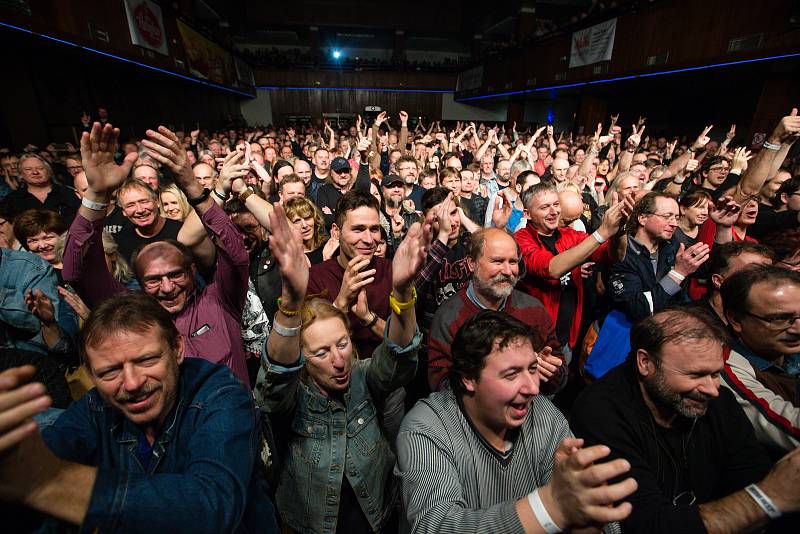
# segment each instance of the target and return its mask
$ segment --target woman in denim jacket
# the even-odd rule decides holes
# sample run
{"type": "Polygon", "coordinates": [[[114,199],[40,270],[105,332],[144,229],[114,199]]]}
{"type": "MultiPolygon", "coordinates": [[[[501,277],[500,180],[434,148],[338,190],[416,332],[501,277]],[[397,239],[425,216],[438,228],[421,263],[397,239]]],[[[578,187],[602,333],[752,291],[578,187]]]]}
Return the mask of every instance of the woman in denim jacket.
{"type": "MultiPolygon", "coordinates": [[[[346,314],[323,299],[304,300],[309,276],[302,245],[290,229],[281,207],[277,204],[271,218],[273,232],[269,245],[279,264],[282,278],[282,295],[262,362],[256,393],[261,409],[270,414],[278,440],[286,444],[278,474],[277,504],[285,524],[295,531],[307,533],[338,532],[379,532],[389,521],[394,511],[398,489],[392,473],[395,457],[381,420],[382,404],[389,394],[410,381],[415,374],[417,350],[421,336],[416,324],[413,281],[424,263],[430,238],[430,224],[415,224],[396,252],[393,262],[392,314],[387,321],[383,342],[369,359],[357,360],[351,343],[346,314]]],[[[363,295],[356,305],[367,305],[363,295]]]]}

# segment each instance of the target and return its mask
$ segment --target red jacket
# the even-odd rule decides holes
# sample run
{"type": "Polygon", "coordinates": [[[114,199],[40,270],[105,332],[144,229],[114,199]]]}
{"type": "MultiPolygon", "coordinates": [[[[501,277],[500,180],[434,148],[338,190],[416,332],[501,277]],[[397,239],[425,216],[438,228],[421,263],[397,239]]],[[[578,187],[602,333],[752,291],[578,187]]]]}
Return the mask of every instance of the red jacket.
{"type": "MultiPolygon", "coordinates": [[[[549,264],[554,256],[544,245],[541,241],[538,233],[530,222],[526,227],[516,232],[514,237],[520,249],[527,272],[525,277],[520,281],[518,288],[538,299],[543,303],[549,314],[554,325],[557,321],[561,292],[561,283],[559,279],[551,277],[549,273],[549,264]]],[[[581,323],[583,299],[583,285],[579,265],[571,271],[573,279],[576,283],[577,293],[576,312],[570,330],[569,346],[574,348],[577,342],[581,323]]],[[[556,250],[560,253],[577,245],[591,235],[566,227],[557,230],[559,236],[556,242],[556,250]]],[[[608,264],[611,260],[607,241],[592,254],[591,261],[608,264]]]]}

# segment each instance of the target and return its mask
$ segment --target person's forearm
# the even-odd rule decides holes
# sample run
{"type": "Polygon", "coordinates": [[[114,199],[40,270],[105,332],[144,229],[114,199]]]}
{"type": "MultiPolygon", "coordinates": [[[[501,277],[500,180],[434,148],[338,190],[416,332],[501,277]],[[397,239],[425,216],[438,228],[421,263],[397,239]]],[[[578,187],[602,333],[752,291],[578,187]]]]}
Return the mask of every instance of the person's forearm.
{"type": "Polygon", "coordinates": [[[559,279],[573,269],[587,260],[600,246],[598,242],[593,236],[589,236],[577,245],[555,256],[550,260],[549,267],[549,273],[552,278],[559,279]]]}
{"type": "Polygon", "coordinates": [[[56,346],[61,339],[62,335],[57,323],[54,321],[48,322],[40,321],[42,338],[48,348],[52,348],[56,346]]]}
{"type": "Polygon", "coordinates": [[[482,227],[477,224],[468,216],[465,214],[460,218],[461,222],[461,225],[471,234],[476,232],[482,228],[482,227]]]}
{"type": "Polygon", "coordinates": [[[768,176],[769,179],[773,178],[777,173],[780,169],[788,153],[792,146],[794,141],[790,143],[781,143],[781,148],[777,152],[774,160],[771,166],[768,176]]]}
{"type": "Polygon", "coordinates": [[[502,143],[498,142],[497,148],[504,158],[509,159],[511,157],[508,151],[504,146],[502,143]]]}
{"type": "Polygon", "coordinates": [[[672,173],[669,175],[673,176],[677,175],[680,171],[680,170],[685,168],[687,163],[692,157],[692,152],[686,151],[677,158],[674,159],[669,165],[666,172],[672,173]]]}
{"type": "Polygon", "coordinates": [[[402,154],[405,154],[409,135],[409,131],[407,125],[402,123],[398,140],[398,145],[396,148],[400,150],[402,154]]]}
{"type": "MultiPolygon", "coordinates": [[[[761,188],[768,177],[771,168],[776,158],[778,151],[769,149],[762,147],[750,164],[742,177],[736,191],[739,194],[734,197],[734,200],[740,203],[749,198],[759,193],[761,188]]],[[[780,143],[780,139],[776,142],[780,143]]]]}
{"type": "Polygon", "coordinates": [[[595,158],[599,152],[593,143],[589,148],[589,152],[585,155],[584,159],[579,168],[577,172],[577,177],[587,177],[590,170],[593,164],[595,158]]]}
{"type": "Polygon", "coordinates": [[[269,232],[271,232],[271,226],[269,218],[274,209],[271,203],[255,194],[247,196],[244,203],[249,212],[253,215],[257,222],[269,232]]]}
{"type": "MultiPolygon", "coordinates": [[[[97,473],[97,468],[55,459],[52,467],[48,467],[48,475],[44,483],[33,488],[24,501],[25,505],[74,525],[82,524],[89,506],[97,473]]],[[[30,466],[35,469],[41,467],[35,463],[30,466]]]]}
{"type": "Polygon", "coordinates": [[[488,135],[486,141],[482,144],[475,155],[475,160],[480,161],[483,156],[487,150],[489,146],[491,141],[489,136],[488,135]]]}
{"type": "Polygon", "coordinates": [[[699,505],[700,516],[709,534],[736,534],[744,532],[751,532],[759,530],[769,522],[767,515],[743,489],[728,496],[712,502],[699,505]]]}
{"type": "Polygon", "coordinates": [[[716,223],[716,229],[714,241],[715,244],[723,244],[731,242],[733,239],[733,231],[731,226],[723,226],[716,223]]]}
{"type": "MultiPolygon", "coordinates": [[[[411,306],[410,308],[402,310],[399,315],[392,309],[388,335],[388,339],[400,347],[405,347],[409,345],[413,338],[417,327],[415,310],[415,306],[411,306]]],[[[407,288],[393,288],[392,293],[395,299],[401,302],[409,302],[412,298],[412,293],[411,286],[407,288]]]]}
{"type": "Polygon", "coordinates": [[[631,166],[634,154],[634,152],[627,149],[623,149],[618,162],[619,172],[625,172],[629,170],[631,166]]]}

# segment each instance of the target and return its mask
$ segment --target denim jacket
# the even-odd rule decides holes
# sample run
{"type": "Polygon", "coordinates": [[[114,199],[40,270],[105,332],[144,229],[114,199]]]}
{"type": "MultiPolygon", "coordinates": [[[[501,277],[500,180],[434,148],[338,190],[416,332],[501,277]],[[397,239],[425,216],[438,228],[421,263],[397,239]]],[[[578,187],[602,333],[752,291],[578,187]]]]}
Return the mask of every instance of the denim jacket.
{"type": "Polygon", "coordinates": [[[374,531],[378,531],[393,511],[399,489],[392,474],[395,457],[380,419],[384,402],[389,394],[411,381],[416,370],[417,352],[422,337],[418,329],[408,347],[402,348],[388,341],[388,320],[383,342],[368,359],[355,361],[352,368],[349,388],[343,396],[344,404],[323,395],[315,384],[301,378],[304,361],[302,354],[296,366],[285,367],[271,361],[264,354],[256,388],[256,398],[261,409],[270,414],[278,440],[284,439],[287,443],[287,452],[281,462],[276,498],[283,519],[291,528],[304,533],[336,532],[343,476],[347,476],[364,514],[374,531]]]}
{"type": "Polygon", "coordinates": [[[57,278],[52,266],[39,257],[29,252],[0,248],[0,346],[19,348],[53,356],[61,362],[70,360],[75,354],[75,338],[77,334],[77,316],[60,297],[57,290],[57,278]],[[62,336],[54,347],[49,348],[42,337],[39,319],[30,312],[25,302],[25,291],[39,289],[53,303],[56,319],[62,336]]]}
{"type": "Polygon", "coordinates": [[[70,406],[52,426],[43,431],[43,437],[49,448],[61,459],[98,467],[97,476],[81,532],[196,532],[219,533],[277,532],[273,506],[267,497],[259,456],[261,439],[257,412],[250,394],[226,367],[212,364],[200,358],[186,358],[181,365],[176,403],[154,445],[148,469],[144,469],[137,456],[140,429],[102,400],[95,389],[70,406]]]}

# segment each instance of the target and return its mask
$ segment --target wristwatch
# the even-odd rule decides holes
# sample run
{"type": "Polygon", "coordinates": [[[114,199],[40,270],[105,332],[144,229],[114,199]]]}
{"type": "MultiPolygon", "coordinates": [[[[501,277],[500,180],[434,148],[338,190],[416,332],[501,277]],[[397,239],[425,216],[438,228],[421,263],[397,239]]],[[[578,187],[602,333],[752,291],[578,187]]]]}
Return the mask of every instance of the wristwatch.
{"type": "Polygon", "coordinates": [[[255,193],[254,192],[251,188],[247,187],[247,188],[243,190],[238,194],[238,198],[240,202],[245,203],[248,197],[255,193]]]}
{"type": "Polygon", "coordinates": [[[200,196],[193,198],[187,198],[188,204],[193,207],[197,206],[209,198],[211,191],[209,188],[204,188],[200,196]]]}

